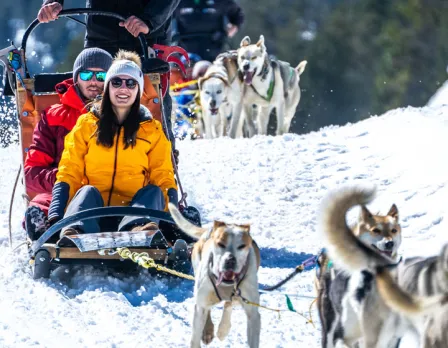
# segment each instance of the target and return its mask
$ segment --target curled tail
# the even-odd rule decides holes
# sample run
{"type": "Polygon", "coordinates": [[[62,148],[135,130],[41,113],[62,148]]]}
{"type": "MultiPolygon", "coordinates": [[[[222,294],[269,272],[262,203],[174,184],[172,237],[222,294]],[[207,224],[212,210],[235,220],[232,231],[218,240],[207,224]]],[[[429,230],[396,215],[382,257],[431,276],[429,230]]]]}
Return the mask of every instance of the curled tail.
{"type": "Polygon", "coordinates": [[[329,256],[338,265],[350,273],[368,269],[372,270],[378,266],[382,266],[394,263],[394,261],[378,253],[357,238],[347,224],[346,219],[346,214],[349,209],[358,205],[364,205],[372,201],[375,195],[375,188],[370,189],[357,187],[351,187],[331,192],[323,202],[319,218],[320,222],[320,230],[326,240],[329,256]]]}
{"type": "Polygon", "coordinates": [[[168,207],[170,212],[176,225],[184,232],[186,233],[193,238],[198,239],[202,236],[203,233],[207,231],[206,229],[197,226],[188,221],[180,212],[174,204],[170,203],[169,202],[168,207]]]}
{"type": "Polygon", "coordinates": [[[448,303],[448,294],[439,295],[423,298],[411,295],[399,287],[387,270],[383,268],[379,268],[376,275],[377,287],[380,294],[387,306],[391,308],[394,311],[408,316],[415,315],[424,315],[436,311],[441,308],[441,306],[448,303]]]}

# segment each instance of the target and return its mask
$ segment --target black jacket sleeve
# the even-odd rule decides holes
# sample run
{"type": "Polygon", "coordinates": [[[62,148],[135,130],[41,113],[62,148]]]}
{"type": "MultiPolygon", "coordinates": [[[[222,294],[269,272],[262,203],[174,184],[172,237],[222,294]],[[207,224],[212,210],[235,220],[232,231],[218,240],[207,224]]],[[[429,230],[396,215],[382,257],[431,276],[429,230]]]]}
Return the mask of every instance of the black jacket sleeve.
{"type": "Polygon", "coordinates": [[[42,6],[46,5],[50,3],[57,2],[61,4],[63,7],[64,3],[64,0],[44,0],[42,6]]]}
{"type": "Polygon", "coordinates": [[[239,27],[243,24],[244,20],[244,14],[242,8],[234,1],[236,0],[221,0],[221,6],[223,6],[224,11],[222,12],[226,14],[228,18],[230,23],[239,27]]]}
{"type": "Polygon", "coordinates": [[[154,0],[149,2],[145,7],[143,15],[140,18],[145,21],[149,28],[151,32],[155,31],[159,29],[169,20],[179,4],[181,0],[154,0]]]}

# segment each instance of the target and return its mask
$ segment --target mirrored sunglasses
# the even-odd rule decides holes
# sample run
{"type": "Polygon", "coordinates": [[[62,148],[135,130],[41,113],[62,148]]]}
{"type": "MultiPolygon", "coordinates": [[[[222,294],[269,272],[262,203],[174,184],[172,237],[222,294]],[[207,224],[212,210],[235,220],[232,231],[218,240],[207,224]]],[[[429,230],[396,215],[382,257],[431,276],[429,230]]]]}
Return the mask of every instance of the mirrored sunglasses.
{"type": "Polygon", "coordinates": [[[118,77],[115,77],[111,79],[111,84],[113,87],[118,89],[119,88],[123,85],[123,80],[125,83],[126,88],[130,89],[134,89],[137,85],[138,84],[136,80],[131,78],[129,79],[122,79],[118,77]]]}
{"type": "Polygon", "coordinates": [[[104,82],[106,77],[106,72],[104,71],[96,71],[84,70],[86,71],[81,71],[79,74],[79,78],[84,81],[90,81],[93,77],[95,75],[97,81],[100,82],[104,82]]]}

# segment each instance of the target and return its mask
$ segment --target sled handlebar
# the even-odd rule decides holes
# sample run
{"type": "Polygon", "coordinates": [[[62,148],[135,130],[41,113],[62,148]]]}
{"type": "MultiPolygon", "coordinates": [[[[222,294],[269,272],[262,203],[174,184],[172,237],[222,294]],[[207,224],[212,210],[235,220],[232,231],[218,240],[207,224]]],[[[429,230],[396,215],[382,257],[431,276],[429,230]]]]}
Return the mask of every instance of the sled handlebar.
{"type": "MultiPolygon", "coordinates": [[[[125,22],[126,18],[116,13],[82,8],[74,8],[76,9],[62,10],[58,15],[58,17],[68,17],[71,15],[96,15],[112,17],[125,22]]],[[[23,55],[26,56],[26,47],[28,39],[33,30],[40,24],[39,20],[36,18],[27,28],[22,39],[21,47],[23,51],[23,55]]],[[[144,34],[140,33],[138,37],[140,42],[144,58],[144,60],[148,60],[148,46],[144,34]]]]}

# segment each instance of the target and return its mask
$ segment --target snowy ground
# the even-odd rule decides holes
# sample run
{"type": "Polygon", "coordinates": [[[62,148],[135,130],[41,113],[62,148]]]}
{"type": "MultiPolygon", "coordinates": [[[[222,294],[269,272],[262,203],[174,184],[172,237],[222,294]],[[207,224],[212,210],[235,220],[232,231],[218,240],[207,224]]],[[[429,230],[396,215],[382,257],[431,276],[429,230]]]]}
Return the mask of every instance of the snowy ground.
{"type": "MultiPolygon", "coordinates": [[[[448,105],[448,79],[436,92],[429,100],[427,104],[427,106],[435,107],[443,105],[448,105]]],[[[448,68],[447,66],[447,70],[448,72],[448,68]]]]}
{"type": "MultiPolygon", "coordinates": [[[[304,136],[290,135],[234,140],[227,139],[179,142],[183,184],[189,195],[189,204],[199,207],[205,223],[217,219],[252,223],[252,233],[261,248],[262,262],[259,277],[261,284],[273,284],[289,273],[301,261],[320,250],[322,246],[316,230],[316,216],[320,201],[327,191],[343,184],[372,182],[378,186],[378,198],[370,208],[385,214],[393,202],[399,207],[404,236],[403,255],[434,255],[446,241],[447,221],[443,217],[447,213],[448,171],[446,152],[448,145],[448,106],[400,109],[346,127],[331,127],[304,136]]],[[[68,277],[66,272],[57,272],[48,281],[32,281],[25,247],[12,254],[8,245],[8,221],[9,199],[20,157],[18,146],[0,150],[0,215],[0,347],[152,347],[187,347],[191,333],[190,320],[193,307],[192,284],[187,281],[154,279],[147,275],[128,277],[85,268],[68,277]]],[[[261,347],[320,347],[320,326],[315,328],[298,315],[285,311],[280,318],[276,313],[261,309],[262,322],[261,347]]],[[[232,320],[233,326],[229,336],[224,342],[216,340],[209,347],[243,347],[246,341],[244,312],[236,308],[232,320]]],[[[280,290],[286,293],[307,296],[314,296],[311,271],[298,276],[280,290]]],[[[13,215],[14,246],[23,240],[23,232],[20,226],[24,208],[18,193],[13,215]]],[[[284,296],[263,294],[261,298],[262,304],[278,308],[286,308],[284,296]]],[[[294,306],[299,311],[307,311],[312,299],[293,297],[294,306]]],[[[221,312],[216,308],[212,313],[213,321],[218,321],[221,312]]],[[[313,318],[318,322],[317,311],[313,309],[313,318]]]]}

